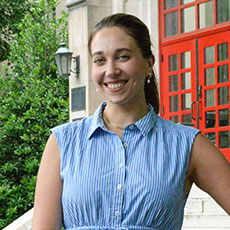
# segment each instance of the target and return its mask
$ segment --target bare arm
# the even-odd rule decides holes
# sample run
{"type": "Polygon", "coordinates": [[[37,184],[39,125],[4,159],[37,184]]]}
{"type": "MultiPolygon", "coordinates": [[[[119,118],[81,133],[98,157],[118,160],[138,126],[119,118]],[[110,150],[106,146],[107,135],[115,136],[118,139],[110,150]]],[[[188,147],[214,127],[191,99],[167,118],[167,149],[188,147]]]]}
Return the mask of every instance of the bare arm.
{"type": "Polygon", "coordinates": [[[33,213],[32,228],[34,230],[56,230],[61,229],[62,221],[61,195],[62,193],[62,181],[60,175],[60,159],[58,146],[55,138],[53,134],[52,134],[47,142],[45,150],[42,157],[41,164],[39,169],[36,188],[35,196],[34,215],[33,213]]]}
{"type": "Polygon", "coordinates": [[[202,134],[198,134],[193,145],[190,163],[192,167],[192,171],[191,178],[195,182],[197,186],[212,196],[221,207],[230,215],[230,165],[228,161],[224,157],[220,151],[204,136],[202,134]]]}

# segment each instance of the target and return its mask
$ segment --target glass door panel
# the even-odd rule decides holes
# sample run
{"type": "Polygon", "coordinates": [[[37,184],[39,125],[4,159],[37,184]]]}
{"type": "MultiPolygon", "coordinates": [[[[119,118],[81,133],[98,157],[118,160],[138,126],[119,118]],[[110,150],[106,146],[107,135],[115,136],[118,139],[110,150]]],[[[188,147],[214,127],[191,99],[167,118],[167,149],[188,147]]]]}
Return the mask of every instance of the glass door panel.
{"type": "Polygon", "coordinates": [[[196,29],[195,10],[195,6],[191,6],[193,7],[189,7],[181,10],[181,32],[184,33],[188,32],[193,31],[196,29]]]}
{"type": "Polygon", "coordinates": [[[229,0],[217,0],[217,23],[220,23],[230,21],[230,4],[229,0]]]}
{"type": "Polygon", "coordinates": [[[213,25],[214,23],[214,14],[213,5],[213,1],[208,1],[210,2],[206,2],[199,5],[199,26],[200,30],[201,28],[205,28],[213,25]]]}
{"type": "Polygon", "coordinates": [[[166,9],[170,9],[178,6],[178,0],[164,0],[165,11],[166,9]]]}
{"type": "Polygon", "coordinates": [[[201,118],[199,122],[201,131],[221,150],[228,160],[230,160],[230,130],[229,123],[230,115],[229,111],[230,109],[230,94],[229,90],[230,86],[229,76],[230,76],[229,70],[230,60],[229,52],[230,48],[230,31],[227,31],[212,35],[211,35],[198,39],[199,63],[199,84],[201,87],[201,97],[199,98],[201,107],[200,106],[199,117],[201,118]]]}
{"type": "Polygon", "coordinates": [[[177,35],[179,31],[178,28],[178,11],[175,11],[165,14],[165,37],[169,37],[175,35],[177,35]]]}
{"type": "Polygon", "coordinates": [[[161,71],[162,71],[160,80],[161,86],[161,116],[178,124],[178,122],[194,126],[195,124],[195,120],[191,119],[195,117],[196,107],[191,105],[196,101],[196,63],[194,62],[195,58],[195,40],[194,40],[168,46],[163,48],[163,54],[164,52],[163,60],[161,63],[161,71]]]}

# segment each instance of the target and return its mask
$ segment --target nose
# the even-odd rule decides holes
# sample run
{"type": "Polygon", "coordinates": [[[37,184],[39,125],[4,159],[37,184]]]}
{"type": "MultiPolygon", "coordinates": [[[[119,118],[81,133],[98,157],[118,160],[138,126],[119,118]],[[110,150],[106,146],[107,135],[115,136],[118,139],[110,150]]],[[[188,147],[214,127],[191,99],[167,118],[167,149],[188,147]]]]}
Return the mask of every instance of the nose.
{"type": "Polygon", "coordinates": [[[120,73],[120,69],[119,69],[114,61],[109,61],[107,62],[106,71],[106,77],[113,78],[117,78],[115,77],[119,76],[120,73]]]}

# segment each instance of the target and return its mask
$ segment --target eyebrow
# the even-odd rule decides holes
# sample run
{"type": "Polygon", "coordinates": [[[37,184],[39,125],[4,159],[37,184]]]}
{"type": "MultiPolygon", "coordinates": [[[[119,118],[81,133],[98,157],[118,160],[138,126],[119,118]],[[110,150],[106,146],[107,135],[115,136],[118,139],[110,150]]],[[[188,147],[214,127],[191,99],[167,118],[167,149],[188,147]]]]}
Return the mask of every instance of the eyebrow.
{"type": "MultiPolygon", "coordinates": [[[[116,49],[115,51],[116,55],[118,53],[124,52],[122,51],[132,52],[132,50],[128,48],[118,48],[120,49],[116,49]]],[[[103,55],[103,52],[101,51],[97,51],[93,53],[92,56],[93,57],[97,55],[103,55]]]]}

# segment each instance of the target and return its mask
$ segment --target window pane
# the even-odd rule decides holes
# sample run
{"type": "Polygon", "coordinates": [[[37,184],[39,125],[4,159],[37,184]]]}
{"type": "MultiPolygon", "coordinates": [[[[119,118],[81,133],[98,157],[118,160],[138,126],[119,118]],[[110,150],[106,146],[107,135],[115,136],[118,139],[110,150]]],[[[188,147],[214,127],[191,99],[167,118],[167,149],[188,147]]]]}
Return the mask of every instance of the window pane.
{"type": "Polygon", "coordinates": [[[215,83],[215,68],[213,67],[211,68],[209,68],[205,69],[205,85],[214,85],[215,83]]]}
{"type": "Polygon", "coordinates": [[[168,9],[173,8],[178,6],[178,0],[164,0],[165,7],[163,8],[168,9]]]}
{"type": "Polygon", "coordinates": [[[171,115],[170,120],[175,123],[179,123],[179,116],[172,116],[171,115]]]}
{"type": "Polygon", "coordinates": [[[221,87],[223,88],[219,88],[218,91],[218,101],[219,105],[228,104],[229,102],[229,87],[221,87]]]}
{"type": "Polygon", "coordinates": [[[223,132],[219,132],[219,148],[229,148],[229,131],[221,131],[223,132]]]}
{"type": "Polygon", "coordinates": [[[170,112],[175,112],[179,111],[179,96],[177,95],[173,95],[175,96],[170,96],[170,112]]]}
{"type": "Polygon", "coordinates": [[[206,47],[205,50],[205,64],[214,63],[215,61],[215,51],[214,46],[210,46],[212,47],[206,47]]]}
{"type": "Polygon", "coordinates": [[[176,11],[169,13],[165,15],[165,37],[173,36],[174,35],[178,34],[178,12],[176,11]]]}
{"type": "Polygon", "coordinates": [[[181,4],[183,5],[189,3],[196,1],[194,0],[181,0],[181,4]]]}
{"type": "Polygon", "coordinates": [[[199,5],[199,28],[203,28],[208,27],[213,25],[213,1],[210,1],[199,5]]]}
{"type": "Polygon", "coordinates": [[[191,53],[192,52],[189,51],[181,53],[181,68],[183,69],[190,68],[191,66],[191,53]]]}
{"type": "Polygon", "coordinates": [[[228,82],[229,78],[228,71],[228,65],[221,65],[223,66],[219,66],[218,69],[218,83],[228,82]]]}
{"type": "Polygon", "coordinates": [[[212,133],[206,133],[206,137],[214,144],[216,145],[216,133],[214,132],[210,132],[212,133]]]}
{"type": "Polygon", "coordinates": [[[213,111],[209,111],[205,113],[206,127],[207,128],[214,128],[215,126],[216,116],[215,116],[216,114],[215,113],[217,112],[213,111]]]}
{"type": "Polygon", "coordinates": [[[223,110],[219,110],[219,126],[228,126],[229,124],[229,109],[221,109],[223,110]]]}
{"type": "Polygon", "coordinates": [[[185,123],[191,123],[192,118],[191,114],[185,114],[187,115],[182,115],[182,122],[185,123]]]}
{"type": "Polygon", "coordinates": [[[172,75],[174,76],[170,76],[170,92],[177,91],[178,91],[179,87],[178,80],[178,75],[172,75]]]}
{"type": "Polygon", "coordinates": [[[229,0],[217,0],[217,23],[219,23],[226,22],[230,20],[230,13],[229,6],[230,8],[229,0]]]}
{"type": "Polygon", "coordinates": [[[177,54],[169,56],[169,71],[173,71],[178,70],[178,55],[177,54]]]}
{"type": "Polygon", "coordinates": [[[182,110],[186,110],[191,109],[191,93],[186,93],[188,94],[182,94],[182,110]]]}
{"type": "Polygon", "coordinates": [[[223,61],[228,59],[228,43],[222,43],[224,44],[219,44],[218,47],[218,61],[223,61]]]}
{"type": "Polygon", "coordinates": [[[210,89],[212,90],[206,90],[205,93],[205,106],[208,107],[215,106],[215,89],[210,89]]]}
{"type": "Polygon", "coordinates": [[[195,21],[196,23],[195,16],[195,6],[191,6],[193,7],[186,8],[181,11],[181,31],[182,33],[189,32],[195,30],[196,26],[195,28],[195,21]]]}
{"type": "Polygon", "coordinates": [[[185,89],[191,89],[191,72],[186,72],[188,73],[183,73],[181,76],[182,87],[180,88],[185,89]]]}

